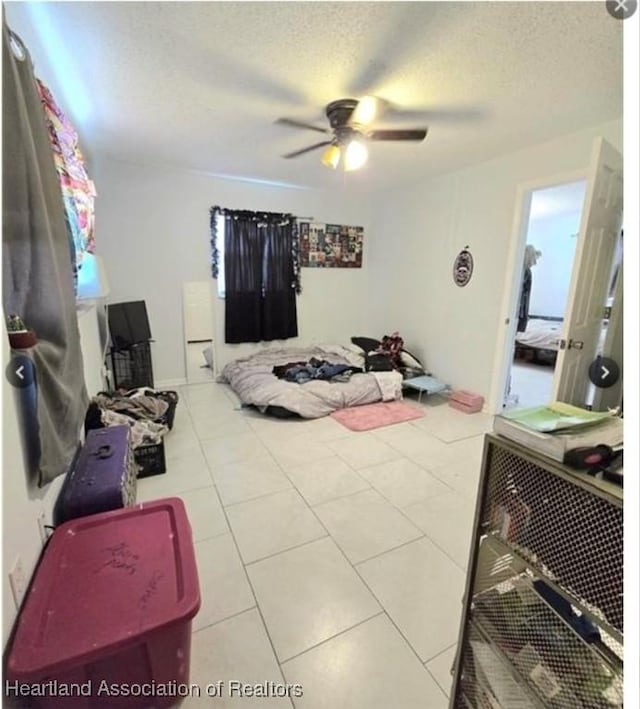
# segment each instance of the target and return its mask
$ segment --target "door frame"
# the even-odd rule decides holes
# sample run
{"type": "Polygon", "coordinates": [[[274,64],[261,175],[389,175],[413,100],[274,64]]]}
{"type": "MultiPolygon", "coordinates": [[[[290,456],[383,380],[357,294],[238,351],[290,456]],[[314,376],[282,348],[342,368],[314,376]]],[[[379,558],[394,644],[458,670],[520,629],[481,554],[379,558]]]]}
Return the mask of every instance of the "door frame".
{"type": "Polygon", "coordinates": [[[516,311],[518,306],[522,277],[522,267],[530,218],[532,194],[536,191],[569,183],[588,180],[589,166],[585,168],[519,183],[516,190],[516,200],[507,262],[505,282],[503,292],[493,369],[488,407],[488,413],[493,414],[502,413],[507,381],[513,356],[513,346],[515,341],[517,320],[516,311]]]}

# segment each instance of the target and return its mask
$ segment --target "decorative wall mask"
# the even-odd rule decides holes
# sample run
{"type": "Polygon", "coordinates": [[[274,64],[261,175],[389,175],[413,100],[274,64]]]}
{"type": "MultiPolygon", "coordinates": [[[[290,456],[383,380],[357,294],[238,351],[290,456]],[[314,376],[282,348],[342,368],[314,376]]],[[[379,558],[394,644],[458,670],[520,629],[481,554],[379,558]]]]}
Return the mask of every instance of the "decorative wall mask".
{"type": "Polygon", "coordinates": [[[469,282],[472,276],[474,263],[472,255],[467,246],[455,257],[453,268],[453,279],[456,285],[460,287],[466,286],[469,282]]]}

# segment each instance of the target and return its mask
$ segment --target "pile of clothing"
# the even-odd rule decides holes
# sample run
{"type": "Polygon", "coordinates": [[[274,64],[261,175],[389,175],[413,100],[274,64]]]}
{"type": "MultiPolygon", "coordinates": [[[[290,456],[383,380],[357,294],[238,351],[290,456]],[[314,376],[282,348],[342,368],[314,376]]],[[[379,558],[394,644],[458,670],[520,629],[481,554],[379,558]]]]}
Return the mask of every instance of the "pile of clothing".
{"type": "Polygon", "coordinates": [[[283,365],[278,365],[273,368],[273,372],[277,377],[291,382],[304,383],[314,380],[321,380],[337,382],[343,382],[348,381],[353,373],[360,373],[364,370],[358,367],[342,363],[338,364],[312,357],[308,362],[294,362],[283,365]]]}
{"type": "Polygon", "coordinates": [[[173,425],[173,418],[178,399],[177,393],[173,391],[158,391],[145,387],[122,392],[102,392],[92,398],[85,419],[85,432],[91,429],[115,425],[128,425],[131,430],[132,448],[136,448],[147,445],[159,444],[173,425]]]}
{"type": "Polygon", "coordinates": [[[362,349],[365,362],[365,372],[399,371],[405,379],[420,376],[427,373],[423,365],[417,357],[404,348],[404,340],[397,331],[389,335],[384,335],[381,340],[369,337],[354,336],[350,339],[352,343],[362,349]]]}

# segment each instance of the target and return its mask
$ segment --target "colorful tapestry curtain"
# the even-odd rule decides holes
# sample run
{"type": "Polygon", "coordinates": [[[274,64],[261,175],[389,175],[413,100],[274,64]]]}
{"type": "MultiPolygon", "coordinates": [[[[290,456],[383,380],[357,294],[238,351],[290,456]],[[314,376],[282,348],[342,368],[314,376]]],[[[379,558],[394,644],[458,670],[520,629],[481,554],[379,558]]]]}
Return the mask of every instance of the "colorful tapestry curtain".
{"type": "Polygon", "coordinates": [[[55,164],[61,188],[65,210],[65,215],[71,243],[71,252],[74,277],[77,287],[77,269],[81,268],[83,259],[85,253],[95,254],[94,220],[95,216],[94,203],[96,193],[93,183],[88,176],[85,168],[83,156],[79,148],[78,135],[66,116],[56,102],[50,90],[41,80],[35,79],[43,107],[55,164]]]}

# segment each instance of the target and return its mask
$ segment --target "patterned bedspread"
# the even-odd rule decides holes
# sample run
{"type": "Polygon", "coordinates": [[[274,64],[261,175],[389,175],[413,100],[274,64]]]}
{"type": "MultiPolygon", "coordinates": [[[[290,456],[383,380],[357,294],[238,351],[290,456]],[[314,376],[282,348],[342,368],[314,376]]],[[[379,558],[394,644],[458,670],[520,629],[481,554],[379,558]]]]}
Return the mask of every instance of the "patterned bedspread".
{"type": "Polygon", "coordinates": [[[363,366],[363,359],[352,350],[340,345],[324,345],[315,347],[297,348],[267,348],[248,357],[232,361],[224,367],[221,376],[222,380],[228,382],[243,402],[263,409],[269,406],[280,406],[305,418],[316,418],[324,416],[340,408],[402,398],[402,376],[397,372],[385,372],[353,374],[348,382],[341,382],[313,380],[300,384],[279,379],[273,374],[273,366],[294,362],[307,361],[313,357],[330,362],[363,366]]]}

